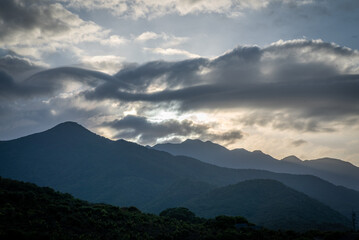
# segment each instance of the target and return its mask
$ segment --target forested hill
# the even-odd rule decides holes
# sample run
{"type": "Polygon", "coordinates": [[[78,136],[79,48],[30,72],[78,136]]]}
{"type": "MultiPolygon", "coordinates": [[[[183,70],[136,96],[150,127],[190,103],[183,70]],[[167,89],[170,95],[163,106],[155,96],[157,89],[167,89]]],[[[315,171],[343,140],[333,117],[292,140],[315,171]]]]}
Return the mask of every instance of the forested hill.
{"type": "Polygon", "coordinates": [[[123,240],[130,239],[207,239],[264,239],[276,239],[280,240],[289,239],[355,239],[356,235],[352,233],[336,232],[313,232],[301,233],[266,230],[249,223],[242,217],[231,217],[221,216],[207,220],[196,217],[186,209],[182,208],[172,209],[162,212],[160,216],[142,213],[134,207],[121,208],[105,204],[94,204],[74,198],[70,195],[57,192],[47,187],[40,188],[33,184],[6,179],[0,177],[0,240],[17,239],[34,239],[38,240],[45,239],[119,239],[123,240]]]}

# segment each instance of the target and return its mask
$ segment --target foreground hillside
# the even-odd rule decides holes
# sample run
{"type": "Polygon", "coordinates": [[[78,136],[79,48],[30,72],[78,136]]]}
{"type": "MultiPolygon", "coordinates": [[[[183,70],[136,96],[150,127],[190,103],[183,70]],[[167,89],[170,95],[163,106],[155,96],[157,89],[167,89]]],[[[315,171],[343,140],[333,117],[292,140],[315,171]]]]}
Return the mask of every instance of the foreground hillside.
{"type": "Polygon", "coordinates": [[[11,239],[119,239],[206,239],[264,239],[284,239],[355,239],[355,235],[343,232],[331,233],[312,232],[303,233],[272,231],[256,227],[240,217],[227,217],[223,216],[207,220],[198,218],[185,209],[170,209],[164,212],[159,216],[142,213],[134,207],[122,208],[104,204],[94,204],[73,198],[71,195],[56,192],[50,188],[40,188],[33,184],[6,179],[0,177],[0,239],[6,240],[11,239]]]}
{"type": "Polygon", "coordinates": [[[147,206],[144,210],[155,213],[158,213],[164,210],[165,208],[183,206],[188,208],[200,217],[213,217],[224,214],[230,216],[242,216],[254,223],[272,229],[288,229],[302,231],[311,229],[328,230],[346,230],[351,227],[351,223],[347,218],[320,202],[311,198],[304,194],[294,190],[275,180],[262,179],[260,180],[247,180],[236,184],[223,187],[215,188],[204,183],[188,181],[181,181],[168,188],[165,192],[147,206]]]}
{"type": "MultiPolygon", "coordinates": [[[[359,192],[345,188],[336,186],[317,177],[305,175],[282,174],[259,170],[231,169],[211,165],[189,157],[174,156],[168,153],[151,149],[132,143],[124,141],[112,141],[91,132],[78,124],[71,122],[66,122],[46,131],[10,141],[0,142],[0,176],[34,183],[43,186],[48,186],[60,191],[72,194],[76,197],[93,202],[102,202],[119,206],[135,206],[142,210],[147,209],[148,205],[154,201],[158,203],[172,201],[166,205],[162,205],[160,211],[167,207],[180,207],[180,201],[196,197],[208,190],[252,179],[270,179],[278,181],[293,189],[321,202],[349,218],[353,209],[357,209],[359,205],[359,192]],[[183,187],[176,197],[172,197],[167,194],[177,184],[186,180],[202,183],[198,185],[183,187]]],[[[287,229],[286,222],[283,222],[282,228],[287,229]]]]}
{"type": "Polygon", "coordinates": [[[321,203],[274,180],[248,180],[237,184],[215,189],[201,196],[188,201],[184,205],[201,217],[214,217],[221,214],[232,216],[240,215],[245,217],[250,221],[263,226],[273,229],[293,229],[302,231],[309,229],[332,230],[340,229],[343,230],[349,229],[350,225],[350,221],[340,214],[321,203]]]}

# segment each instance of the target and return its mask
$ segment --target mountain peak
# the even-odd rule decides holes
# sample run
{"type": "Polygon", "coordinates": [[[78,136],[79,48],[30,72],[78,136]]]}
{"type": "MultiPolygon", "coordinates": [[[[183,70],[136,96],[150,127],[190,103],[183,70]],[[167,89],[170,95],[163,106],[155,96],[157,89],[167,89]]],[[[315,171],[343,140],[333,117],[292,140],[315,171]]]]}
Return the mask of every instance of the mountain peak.
{"type": "Polygon", "coordinates": [[[56,137],[65,137],[65,136],[73,138],[77,136],[77,137],[81,137],[93,135],[95,136],[96,134],[92,132],[83,126],[76,122],[71,121],[67,121],[62,123],[61,123],[46,131],[45,132],[45,133],[50,134],[55,134],[56,137]]]}
{"type": "Polygon", "coordinates": [[[211,141],[203,141],[199,139],[188,139],[183,142],[179,144],[182,145],[188,145],[194,147],[198,147],[205,148],[203,147],[207,148],[207,151],[228,151],[228,149],[223,146],[218,144],[211,141]]]}
{"type": "Polygon", "coordinates": [[[55,126],[54,128],[58,128],[69,127],[80,127],[84,128],[83,126],[76,122],[72,121],[65,121],[67,122],[63,122],[55,126]]]}
{"type": "Polygon", "coordinates": [[[303,161],[297,157],[293,155],[289,155],[291,156],[288,156],[282,159],[282,161],[290,162],[295,163],[300,163],[303,161]]]}
{"type": "Polygon", "coordinates": [[[57,125],[50,129],[48,130],[51,131],[55,131],[53,130],[60,131],[89,131],[88,129],[76,122],[72,121],[67,121],[62,123],[61,123],[57,125]]]}
{"type": "Polygon", "coordinates": [[[186,140],[182,142],[182,144],[186,143],[189,144],[193,144],[197,143],[198,144],[203,143],[205,142],[199,139],[186,139],[186,140]]]}

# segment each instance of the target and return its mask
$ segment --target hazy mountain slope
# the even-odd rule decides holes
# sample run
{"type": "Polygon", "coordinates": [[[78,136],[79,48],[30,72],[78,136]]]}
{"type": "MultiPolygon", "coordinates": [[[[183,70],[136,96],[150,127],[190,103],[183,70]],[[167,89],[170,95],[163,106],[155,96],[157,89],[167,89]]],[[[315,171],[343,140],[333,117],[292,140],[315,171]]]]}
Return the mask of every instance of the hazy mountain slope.
{"type": "Polygon", "coordinates": [[[338,185],[340,185],[354,189],[359,191],[359,168],[347,162],[335,159],[329,159],[329,158],[307,161],[302,161],[294,156],[287,157],[281,161],[259,151],[250,152],[244,149],[239,149],[229,150],[224,147],[209,141],[205,142],[198,140],[187,140],[178,144],[159,144],[154,146],[153,149],[164,151],[176,155],[189,156],[214,165],[238,169],[258,169],[271,171],[281,173],[306,174],[314,175],[338,185]]]}
{"type": "Polygon", "coordinates": [[[187,202],[183,204],[198,215],[204,217],[213,217],[222,214],[233,216],[240,215],[245,217],[256,224],[275,229],[291,229],[300,230],[319,229],[326,230],[343,229],[344,226],[349,227],[350,221],[337,212],[318,201],[288,187],[279,182],[272,180],[249,180],[237,184],[219,188],[187,202]]]}
{"type": "Polygon", "coordinates": [[[290,156],[281,160],[284,161],[291,161],[291,162],[295,161],[296,164],[304,166],[310,169],[312,174],[342,186],[346,186],[358,190],[359,188],[359,167],[356,166],[348,162],[338,159],[328,158],[324,158],[312,160],[307,160],[303,161],[298,158],[294,156],[290,156]]]}
{"type": "Polygon", "coordinates": [[[209,163],[219,166],[238,169],[256,169],[267,170],[275,172],[296,173],[299,171],[305,171],[306,167],[298,165],[294,163],[285,161],[280,161],[258,150],[251,152],[244,149],[238,149],[230,150],[218,144],[208,141],[204,142],[200,140],[189,140],[189,139],[181,143],[177,144],[165,143],[167,144],[158,144],[152,147],[154,149],[164,151],[172,154],[192,157],[200,160],[209,163]]]}
{"type": "Polygon", "coordinates": [[[155,200],[174,183],[184,179],[206,183],[210,185],[223,186],[249,179],[273,179],[279,181],[320,201],[348,216],[359,204],[359,193],[348,189],[335,186],[316,177],[274,173],[260,170],[239,170],[223,168],[208,164],[192,158],[179,156],[175,157],[168,153],[150,149],[136,144],[124,141],[112,141],[94,134],[76,123],[66,122],[44,132],[9,141],[0,142],[0,176],[32,182],[44,186],[50,186],[58,190],[69,193],[86,200],[96,202],[104,202],[122,206],[134,205],[143,209],[148,203],[155,200]]]}

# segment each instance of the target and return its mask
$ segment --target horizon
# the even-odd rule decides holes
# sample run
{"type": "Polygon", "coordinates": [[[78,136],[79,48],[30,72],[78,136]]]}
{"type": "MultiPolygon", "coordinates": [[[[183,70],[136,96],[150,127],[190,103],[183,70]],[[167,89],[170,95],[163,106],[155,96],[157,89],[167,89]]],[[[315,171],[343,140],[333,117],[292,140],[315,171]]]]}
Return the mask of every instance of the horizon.
{"type": "MultiPolygon", "coordinates": [[[[195,139],[186,139],[181,142],[164,142],[159,144],[162,144],[183,144],[184,142],[191,141],[199,141],[202,143],[209,143],[223,147],[230,151],[237,149],[242,149],[249,152],[253,153],[257,151],[261,152],[263,154],[268,155],[279,161],[281,161],[285,158],[290,157],[295,157],[299,159],[301,161],[309,161],[323,159],[329,159],[338,160],[350,163],[351,164],[356,167],[359,167],[359,166],[350,162],[346,161],[344,160],[346,159],[341,159],[333,158],[329,156],[323,156],[319,158],[313,159],[302,159],[294,155],[289,155],[281,159],[276,158],[265,152],[264,152],[260,149],[256,149],[251,151],[244,148],[228,148],[214,141],[198,139],[199,138],[195,139]]],[[[147,147],[148,146],[152,149],[157,150],[154,147],[158,144],[150,145],[144,145],[134,142],[129,141],[124,139],[111,139],[92,131],[79,123],[74,121],[66,121],[56,124],[56,125],[38,132],[31,133],[27,135],[12,139],[6,140],[0,140],[0,142],[3,141],[11,141],[19,139],[48,131],[56,128],[60,126],[60,125],[64,126],[66,124],[75,124],[82,128],[83,128],[88,131],[101,137],[103,137],[109,140],[114,141],[125,140],[125,141],[137,144],[143,147],[147,147]]]]}
{"type": "Polygon", "coordinates": [[[97,134],[113,140],[122,139],[145,146],[168,142],[178,143],[188,139],[197,139],[214,142],[229,149],[243,148],[251,151],[260,150],[278,159],[293,155],[301,159],[316,159],[326,157],[345,160],[359,167],[359,31],[357,27],[359,20],[359,4],[357,0],[331,1],[283,0],[249,1],[245,0],[203,1],[183,1],[171,0],[162,2],[115,0],[40,0],[1,0],[0,8],[0,141],[14,139],[48,129],[58,123],[71,119],[97,134]]]}

